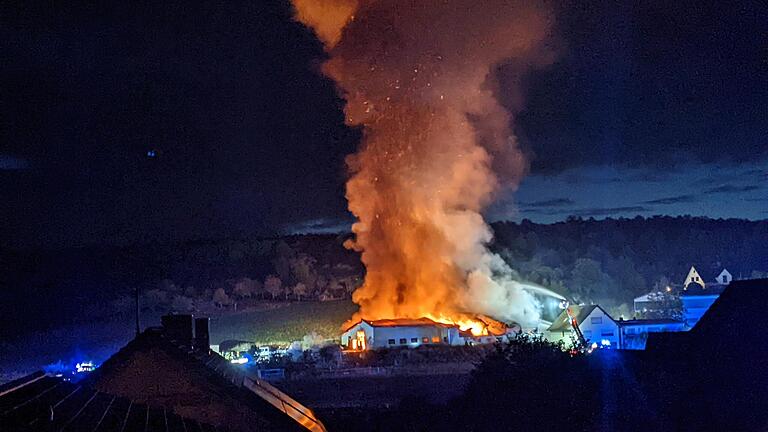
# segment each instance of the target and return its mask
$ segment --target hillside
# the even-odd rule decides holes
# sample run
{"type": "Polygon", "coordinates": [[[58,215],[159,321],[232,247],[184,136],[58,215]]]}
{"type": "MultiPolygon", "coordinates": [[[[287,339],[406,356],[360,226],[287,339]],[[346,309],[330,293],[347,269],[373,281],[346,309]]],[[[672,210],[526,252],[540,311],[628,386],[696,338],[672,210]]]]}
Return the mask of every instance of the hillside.
{"type": "MultiPolygon", "coordinates": [[[[76,249],[37,251],[0,250],[0,305],[15,305],[11,308],[0,306],[0,332],[12,327],[21,333],[132,313],[133,293],[137,287],[141,290],[143,313],[156,314],[171,310],[207,311],[214,307],[233,308],[235,303],[263,300],[313,300],[321,297],[347,299],[362,280],[364,271],[357,254],[344,248],[342,243],[351,236],[345,235],[308,235],[277,238],[231,239],[116,247],[87,247],[76,249]],[[264,283],[271,274],[273,283],[264,283]]],[[[655,286],[680,282],[691,265],[696,265],[705,278],[710,279],[724,266],[736,277],[764,274],[768,269],[768,221],[725,220],[685,217],[636,218],[632,219],[583,220],[576,218],[551,225],[501,222],[492,224],[495,235],[491,248],[502,256],[518,274],[518,278],[542,284],[579,301],[595,302],[618,307],[655,286]]]]}

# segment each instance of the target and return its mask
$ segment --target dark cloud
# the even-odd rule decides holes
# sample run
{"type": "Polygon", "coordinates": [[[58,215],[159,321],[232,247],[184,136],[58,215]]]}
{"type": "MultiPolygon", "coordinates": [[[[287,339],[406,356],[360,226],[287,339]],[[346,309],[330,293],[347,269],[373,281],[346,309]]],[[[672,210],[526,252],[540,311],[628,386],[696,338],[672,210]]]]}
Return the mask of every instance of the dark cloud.
{"type": "MultiPolygon", "coordinates": [[[[196,1],[154,2],[143,8],[66,2],[54,8],[42,2],[5,2],[0,4],[0,48],[5,60],[0,74],[0,244],[80,244],[86,242],[136,242],[238,235],[270,235],[311,220],[344,220],[349,217],[344,198],[345,156],[356,151],[360,132],[346,127],[336,88],[316,70],[325,53],[311,32],[293,20],[289,1],[234,0],[223,4],[196,1]],[[146,157],[149,149],[156,149],[157,158],[146,157]]],[[[502,65],[498,72],[499,95],[509,107],[525,102],[514,128],[532,158],[532,174],[548,181],[528,197],[522,213],[564,215],[639,212],[664,201],[635,204],[650,196],[671,196],[730,185],[765,184],[765,120],[768,116],[768,73],[763,46],[768,10],[763,1],[724,9],[719,3],[684,0],[643,5],[621,2],[602,7],[584,6],[583,2],[561,2],[557,32],[565,48],[550,68],[522,78],[514,67],[502,65]],[[552,183],[565,185],[558,193],[577,200],[540,203],[537,198],[553,192],[552,183]],[[614,208],[603,208],[602,192],[628,189],[614,208]],[[700,173],[701,184],[691,188],[691,172],[700,173]],[[519,95],[520,79],[527,91],[519,95]]],[[[745,200],[738,213],[762,211],[756,201],[745,200]]],[[[735,186],[754,195],[756,187],[735,186]]],[[[664,212],[686,211],[669,205],[664,212]]],[[[334,223],[311,225],[324,230],[334,223]]],[[[709,193],[735,193],[728,188],[709,193]]]]}
{"type": "Polygon", "coordinates": [[[331,218],[319,218],[305,221],[287,226],[283,231],[288,234],[326,233],[334,234],[335,233],[350,232],[352,221],[350,220],[335,219],[331,218]]]}
{"type": "Polygon", "coordinates": [[[757,185],[745,185],[739,186],[730,184],[726,184],[713,188],[707,189],[704,193],[725,193],[723,194],[740,193],[754,191],[760,189],[757,185]]]}
{"type": "Polygon", "coordinates": [[[608,216],[631,213],[643,213],[651,211],[651,209],[643,206],[623,206],[621,207],[610,207],[606,208],[600,207],[579,209],[571,213],[576,216],[608,216]]]}
{"type": "Polygon", "coordinates": [[[665,205],[683,203],[688,203],[696,201],[696,196],[692,195],[680,195],[676,196],[645,201],[641,204],[659,205],[657,204],[665,205]]]}
{"type": "Polygon", "coordinates": [[[574,204],[574,201],[568,198],[558,198],[554,199],[524,203],[520,203],[521,207],[528,208],[540,208],[557,207],[570,206],[574,204]]]}
{"type": "Polygon", "coordinates": [[[768,159],[768,148],[765,144],[765,119],[768,115],[768,70],[765,66],[765,35],[768,28],[768,8],[765,2],[739,2],[739,7],[725,9],[716,2],[704,3],[692,0],[639,5],[633,2],[616,2],[599,8],[586,6],[581,2],[565,2],[559,17],[559,33],[568,45],[555,65],[530,77],[525,110],[517,117],[518,131],[533,157],[532,173],[557,173],[567,169],[589,165],[619,165],[627,167],[651,167],[662,172],[668,168],[692,162],[733,163],[768,159]]]}
{"type": "Polygon", "coordinates": [[[8,155],[4,155],[0,154],[0,170],[13,171],[21,170],[25,170],[29,168],[29,162],[24,159],[15,157],[8,155]]]}
{"type": "Polygon", "coordinates": [[[618,207],[598,207],[567,209],[534,209],[522,211],[525,213],[536,214],[546,216],[568,216],[593,217],[618,215],[629,214],[644,213],[652,211],[652,209],[644,206],[622,206],[618,207]]]}

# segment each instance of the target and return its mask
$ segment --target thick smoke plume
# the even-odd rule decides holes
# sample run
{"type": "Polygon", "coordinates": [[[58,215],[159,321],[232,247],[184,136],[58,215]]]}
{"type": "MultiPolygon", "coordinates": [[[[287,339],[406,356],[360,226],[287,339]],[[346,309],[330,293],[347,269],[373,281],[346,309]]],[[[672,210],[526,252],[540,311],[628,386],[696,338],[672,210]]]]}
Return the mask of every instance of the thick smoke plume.
{"type": "MultiPolygon", "coordinates": [[[[349,208],[358,219],[352,228],[357,237],[349,246],[361,252],[367,273],[364,285],[354,293],[353,300],[361,306],[357,318],[429,318],[465,324],[478,313],[528,326],[537,324],[540,312],[535,298],[509,277],[510,271],[505,262],[487,249],[492,233],[480,214],[501,188],[514,188],[528,167],[510,128],[512,115],[497,101],[495,71],[502,64],[506,75],[521,78],[529,68],[547,63],[552,51],[545,49],[552,23],[549,12],[540,3],[498,0],[294,0],[297,19],[312,28],[325,45],[330,58],[323,66],[323,73],[335,80],[346,102],[346,124],[362,127],[364,136],[359,152],[347,158],[351,176],[346,188],[349,208]]],[[[507,88],[503,90],[516,98],[519,89],[507,88]]]]}

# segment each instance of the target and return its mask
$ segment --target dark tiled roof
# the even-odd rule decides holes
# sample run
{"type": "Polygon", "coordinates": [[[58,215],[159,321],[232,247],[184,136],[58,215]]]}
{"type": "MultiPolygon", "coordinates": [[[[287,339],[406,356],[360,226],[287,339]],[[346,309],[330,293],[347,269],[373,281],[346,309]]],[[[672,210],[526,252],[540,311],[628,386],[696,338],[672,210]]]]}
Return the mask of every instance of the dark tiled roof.
{"type": "Polygon", "coordinates": [[[153,406],[173,407],[176,412],[217,425],[226,424],[233,430],[241,429],[266,431],[325,430],[312,411],[268,383],[246,375],[245,370],[234,366],[220,355],[208,349],[193,349],[168,339],[161,329],[150,328],[137,337],[90,374],[86,381],[96,389],[134,399],[142,400],[153,406]]]}
{"type": "Polygon", "coordinates": [[[696,296],[701,296],[720,295],[725,289],[728,285],[724,284],[712,283],[706,284],[706,287],[702,288],[699,284],[691,283],[681,292],[681,296],[685,297],[696,296]]]}
{"type": "MultiPolygon", "coordinates": [[[[582,306],[576,305],[571,305],[567,308],[570,310],[571,314],[575,316],[578,324],[581,324],[594,309],[600,307],[597,305],[586,305],[582,306]]],[[[548,329],[548,331],[569,331],[571,327],[570,319],[565,309],[555,320],[548,329]]]]}
{"type": "Polygon", "coordinates": [[[623,320],[617,320],[616,323],[621,326],[646,325],[674,324],[683,324],[683,322],[675,319],[666,318],[664,319],[645,319],[623,320]]]}
{"type": "Polygon", "coordinates": [[[38,372],[3,386],[0,390],[0,430],[5,432],[22,431],[122,431],[128,432],[141,431],[164,431],[168,432],[201,431],[214,431],[225,430],[187,418],[183,418],[163,408],[151,408],[146,405],[127,399],[100,392],[87,385],[81,383],[77,384],[38,372]]]}
{"type": "Polygon", "coordinates": [[[765,338],[763,327],[755,324],[764,321],[768,307],[768,279],[759,279],[755,280],[741,280],[732,282],[715,301],[690,332],[676,334],[650,334],[646,350],[677,350],[684,345],[692,352],[745,353],[743,359],[751,358],[745,352],[754,348],[764,357],[768,355],[765,351],[765,344],[761,343],[765,338]]]}

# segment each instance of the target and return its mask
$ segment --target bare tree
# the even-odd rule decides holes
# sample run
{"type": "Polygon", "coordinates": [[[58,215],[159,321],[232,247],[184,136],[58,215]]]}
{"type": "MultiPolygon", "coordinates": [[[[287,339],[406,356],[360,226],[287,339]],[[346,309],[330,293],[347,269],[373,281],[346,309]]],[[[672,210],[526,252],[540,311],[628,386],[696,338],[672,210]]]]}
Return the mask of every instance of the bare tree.
{"type": "Polygon", "coordinates": [[[216,306],[221,307],[229,306],[233,303],[232,299],[228,296],[223,288],[217,288],[213,295],[213,301],[216,306]]]}
{"type": "Polygon", "coordinates": [[[248,298],[254,297],[260,289],[260,283],[245,276],[236,282],[233,290],[233,294],[239,299],[248,298]]]}
{"type": "Polygon", "coordinates": [[[302,296],[306,296],[307,294],[307,287],[302,282],[298,282],[293,288],[293,292],[297,299],[301,300],[302,296]]]}
{"type": "Polygon", "coordinates": [[[267,293],[271,295],[272,299],[275,299],[278,295],[282,293],[282,282],[280,278],[274,275],[269,275],[266,279],[264,283],[264,287],[267,293]]]}

